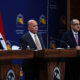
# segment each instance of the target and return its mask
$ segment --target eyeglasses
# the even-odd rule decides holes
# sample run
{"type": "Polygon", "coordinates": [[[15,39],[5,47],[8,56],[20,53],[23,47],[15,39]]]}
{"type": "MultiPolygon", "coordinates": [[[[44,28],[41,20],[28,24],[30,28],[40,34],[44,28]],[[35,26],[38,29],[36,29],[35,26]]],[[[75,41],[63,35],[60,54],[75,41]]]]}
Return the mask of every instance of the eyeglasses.
{"type": "Polygon", "coordinates": [[[80,23],[75,23],[77,24],[71,24],[76,26],[79,25],[80,25],[80,23]]]}

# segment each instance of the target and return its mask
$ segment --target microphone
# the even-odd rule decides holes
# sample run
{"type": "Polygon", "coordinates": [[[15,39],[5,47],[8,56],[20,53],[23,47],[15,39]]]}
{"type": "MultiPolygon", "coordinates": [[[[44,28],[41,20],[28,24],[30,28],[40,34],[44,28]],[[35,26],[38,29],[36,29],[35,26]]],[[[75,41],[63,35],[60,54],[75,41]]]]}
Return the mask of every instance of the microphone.
{"type": "Polygon", "coordinates": [[[71,45],[69,45],[64,41],[60,40],[56,38],[53,38],[53,40],[57,41],[66,45],[69,50],[70,46],[71,45]]]}

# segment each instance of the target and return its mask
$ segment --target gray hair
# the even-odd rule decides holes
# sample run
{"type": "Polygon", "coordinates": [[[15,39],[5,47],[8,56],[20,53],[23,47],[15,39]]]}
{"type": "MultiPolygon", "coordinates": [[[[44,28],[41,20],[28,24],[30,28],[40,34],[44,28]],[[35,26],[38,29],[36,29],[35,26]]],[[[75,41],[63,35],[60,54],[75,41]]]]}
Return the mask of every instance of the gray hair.
{"type": "Polygon", "coordinates": [[[31,19],[27,22],[28,28],[29,26],[32,21],[36,21],[37,20],[31,19]]]}
{"type": "Polygon", "coordinates": [[[71,25],[74,24],[75,21],[79,19],[72,19],[71,21],[71,25]]]}

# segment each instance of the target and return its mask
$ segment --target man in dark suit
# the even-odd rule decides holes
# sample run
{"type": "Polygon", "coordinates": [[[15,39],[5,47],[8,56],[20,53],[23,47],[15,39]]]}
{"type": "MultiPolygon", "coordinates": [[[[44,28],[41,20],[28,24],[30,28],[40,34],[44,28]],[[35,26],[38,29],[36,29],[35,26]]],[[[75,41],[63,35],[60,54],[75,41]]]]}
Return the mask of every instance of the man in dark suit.
{"type": "Polygon", "coordinates": [[[29,32],[22,36],[21,41],[20,40],[22,47],[22,49],[26,49],[29,48],[34,50],[38,50],[36,49],[41,50],[39,49],[38,49],[35,39],[34,35],[35,37],[35,34],[37,38],[39,43],[40,43],[41,49],[44,49],[44,44],[43,43],[42,36],[36,32],[38,32],[38,25],[37,21],[33,20],[29,20],[28,23],[28,28],[29,32]]]}
{"type": "Polygon", "coordinates": [[[64,33],[63,37],[62,37],[61,41],[64,41],[66,44],[62,43],[61,44],[62,49],[63,48],[67,48],[67,45],[71,46],[69,47],[71,48],[75,48],[80,47],[80,31],[79,33],[80,29],[80,24],[78,19],[73,19],[71,22],[71,30],[64,33]],[[76,41],[76,40],[76,35],[78,39],[78,41],[76,41]],[[78,43],[77,44],[77,42],[78,42],[78,43]]]}
{"type": "MultiPolygon", "coordinates": [[[[68,45],[70,48],[75,48],[80,50],[80,31],[79,33],[80,29],[80,23],[78,19],[74,19],[72,20],[71,21],[71,30],[64,33],[62,37],[61,41],[64,41],[66,43],[62,43],[60,44],[62,48],[67,48],[68,45]]],[[[79,78],[80,74],[80,70],[79,72],[80,68],[79,70],[80,66],[80,61],[79,63],[80,59],[76,58],[78,59],[72,59],[69,61],[68,62],[66,66],[66,79],[64,80],[80,80],[79,78]],[[75,65],[76,65],[76,66],[75,67],[75,65]]]]}
{"type": "MultiPolygon", "coordinates": [[[[38,32],[38,24],[36,20],[29,20],[28,23],[28,31],[29,29],[28,33],[24,34],[21,39],[20,42],[22,46],[22,49],[29,49],[27,48],[34,50],[41,50],[45,48],[43,43],[42,36],[36,32],[38,32]]],[[[23,63],[23,70],[25,74],[25,80],[35,80],[36,77],[38,79],[36,80],[39,80],[39,75],[38,77],[39,70],[38,72],[39,68],[38,70],[39,66],[39,65],[36,60],[36,59],[32,60],[24,60],[23,63]],[[36,74],[38,76],[35,77],[36,74]]]]}

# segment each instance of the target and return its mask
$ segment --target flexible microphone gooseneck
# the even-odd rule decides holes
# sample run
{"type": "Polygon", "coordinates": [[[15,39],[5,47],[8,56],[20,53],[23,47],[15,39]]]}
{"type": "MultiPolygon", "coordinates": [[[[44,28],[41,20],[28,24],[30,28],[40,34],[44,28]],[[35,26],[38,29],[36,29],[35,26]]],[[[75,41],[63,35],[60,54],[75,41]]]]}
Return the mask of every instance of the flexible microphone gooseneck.
{"type": "Polygon", "coordinates": [[[70,44],[69,46],[65,41],[60,40],[56,38],[53,38],[54,41],[58,41],[58,42],[63,43],[68,47],[66,48],[70,48],[70,44]]]}

